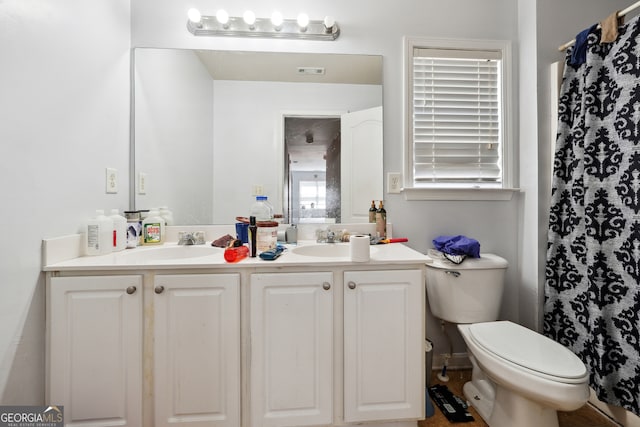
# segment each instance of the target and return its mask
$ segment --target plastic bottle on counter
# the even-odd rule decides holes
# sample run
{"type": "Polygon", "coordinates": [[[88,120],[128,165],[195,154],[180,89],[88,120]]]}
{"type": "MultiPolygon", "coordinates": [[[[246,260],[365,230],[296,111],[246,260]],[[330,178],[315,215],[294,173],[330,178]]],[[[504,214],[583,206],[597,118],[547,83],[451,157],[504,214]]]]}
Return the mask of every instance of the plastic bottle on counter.
{"type": "Polygon", "coordinates": [[[273,214],[272,209],[268,203],[267,196],[256,196],[256,200],[251,207],[250,212],[250,216],[254,216],[256,219],[256,221],[268,221],[273,218],[273,214]]]}
{"type": "Polygon", "coordinates": [[[160,215],[158,209],[152,209],[142,223],[142,244],[147,245],[161,244],[164,242],[165,232],[165,220],[160,215]]]}
{"type": "Polygon", "coordinates": [[[113,221],[113,226],[112,245],[113,251],[119,251],[124,250],[127,246],[127,219],[119,213],[119,209],[112,209],[109,218],[113,221]]]}
{"type": "Polygon", "coordinates": [[[141,217],[139,211],[125,211],[125,216],[127,220],[127,237],[126,248],[136,248],[140,244],[140,240],[142,227],[142,222],[141,217]]]}
{"type": "Polygon", "coordinates": [[[169,210],[168,207],[160,207],[159,210],[159,214],[165,221],[165,225],[169,226],[174,225],[174,220],[172,211],[169,210]]]}
{"type": "Polygon", "coordinates": [[[376,214],[377,210],[375,204],[375,200],[372,200],[371,205],[369,209],[369,223],[375,223],[376,221],[376,214]]]}
{"type": "Polygon", "coordinates": [[[113,221],[104,215],[104,210],[96,210],[96,216],[92,218],[88,219],[86,226],[86,255],[101,255],[111,253],[113,248],[113,242],[112,238],[113,232],[113,221]]]}
{"type": "Polygon", "coordinates": [[[386,238],[386,230],[387,214],[381,199],[378,210],[376,212],[376,230],[378,237],[382,238],[386,238]]]}
{"type": "Polygon", "coordinates": [[[236,247],[227,247],[224,252],[224,259],[228,262],[237,262],[247,257],[249,253],[249,248],[246,246],[240,246],[236,247]]]}
{"type": "Polygon", "coordinates": [[[257,233],[256,216],[250,216],[250,224],[248,228],[249,249],[250,253],[250,257],[257,257],[257,233]]]}

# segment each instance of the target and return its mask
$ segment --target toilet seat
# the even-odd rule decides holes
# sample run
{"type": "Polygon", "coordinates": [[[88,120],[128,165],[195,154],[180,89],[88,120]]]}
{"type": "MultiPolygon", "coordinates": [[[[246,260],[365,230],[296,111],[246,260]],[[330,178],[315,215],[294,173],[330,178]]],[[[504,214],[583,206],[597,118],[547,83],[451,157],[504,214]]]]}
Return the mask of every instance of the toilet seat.
{"type": "Polygon", "coordinates": [[[478,323],[469,325],[469,334],[473,341],[485,351],[499,358],[512,363],[534,375],[562,383],[574,384],[584,382],[588,374],[585,366],[579,358],[567,348],[552,340],[527,328],[508,321],[478,323]]]}

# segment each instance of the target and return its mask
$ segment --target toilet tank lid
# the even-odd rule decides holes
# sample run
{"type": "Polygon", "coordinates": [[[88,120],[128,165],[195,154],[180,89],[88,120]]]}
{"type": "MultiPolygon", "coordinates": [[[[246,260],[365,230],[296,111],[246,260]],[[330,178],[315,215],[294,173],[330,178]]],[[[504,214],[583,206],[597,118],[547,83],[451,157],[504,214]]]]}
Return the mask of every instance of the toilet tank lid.
{"type": "Polygon", "coordinates": [[[427,262],[427,267],[451,270],[451,269],[460,270],[489,269],[506,269],[508,266],[508,262],[503,258],[497,255],[489,253],[481,253],[480,258],[474,258],[468,257],[460,264],[456,264],[443,257],[438,251],[431,251],[427,254],[431,261],[427,262]]]}

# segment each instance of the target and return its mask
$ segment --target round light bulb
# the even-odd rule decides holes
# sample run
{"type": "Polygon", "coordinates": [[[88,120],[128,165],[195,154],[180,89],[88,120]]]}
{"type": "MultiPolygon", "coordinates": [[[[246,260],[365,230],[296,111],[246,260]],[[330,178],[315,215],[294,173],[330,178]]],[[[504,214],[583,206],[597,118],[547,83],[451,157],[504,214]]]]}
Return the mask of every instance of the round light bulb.
{"type": "Polygon", "coordinates": [[[309,23],[309,16],[305,13],[300,13],[297,18],[297,22],[299,26],[303,29],[306,29],[309,23]]]}
{"type": "Polygon", "coordinates": [[[221,9],[216,12],[216,18],[219,23],[225,25],[223,24],[227,24],[229,20],[229,16],[227,12],[223,9],[221,9]]]}
{"type": "Polygon", "coordinates": [[[332,16],[326,16],[323,21],[324,25],[327,29],[332,29],[335,24],[335,18],[332,16]]]}
{"type": "Polygon", "coordinates": [[[256,20],[256,18],[255,13],[249,10],[248,10],[244,12],[243,17],[244,20],[247,25],[252,26],[255,24],[256,20]]]}
{"type": "Polygon", "coordinates": [[[192,8],[190,10],[189,8],[187,15],[188,15],[188,19],[195,24],[200,23],[201,19],[201,14],[198,9],[192,8]]]}
{"type": "Polygon", "coordinates": [[[281,13],[277,11],[274,11],[271,17],[271,21],[274,26],[278,28],[279,27],[282,25],[283,21],[283,17],[281,13]]]}

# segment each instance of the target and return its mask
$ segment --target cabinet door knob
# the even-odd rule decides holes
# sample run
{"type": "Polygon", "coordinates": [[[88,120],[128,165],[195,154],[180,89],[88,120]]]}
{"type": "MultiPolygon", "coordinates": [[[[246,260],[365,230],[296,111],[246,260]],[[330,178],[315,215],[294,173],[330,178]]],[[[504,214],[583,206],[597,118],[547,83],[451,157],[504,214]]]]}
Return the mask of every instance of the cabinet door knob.
{"type": "Polygon", "coordinates": [[[155,287],[154,291],[156,294],[160,294],[164,292],[165,289],[164,286],[160,285],[155,287]]]}
{"type": "Polygon", "coordinates": [[[349,281],[348,284],[348,288],[351,289],[355,289],[356,287],[356,283],[352,281],[349,281]]]}
{"type": "Polygon", "coordinates": [[[331,288],[331,284],[328,282],[324,282],[323,285],[323,289],[325,290],[329,290],[331,288]]]}
{"type": "Polygon", "coordinates": [[[135,293],[137,289],[136,286],[130,286],[126,288],[126,293],[130,295],[135,293]]]}

